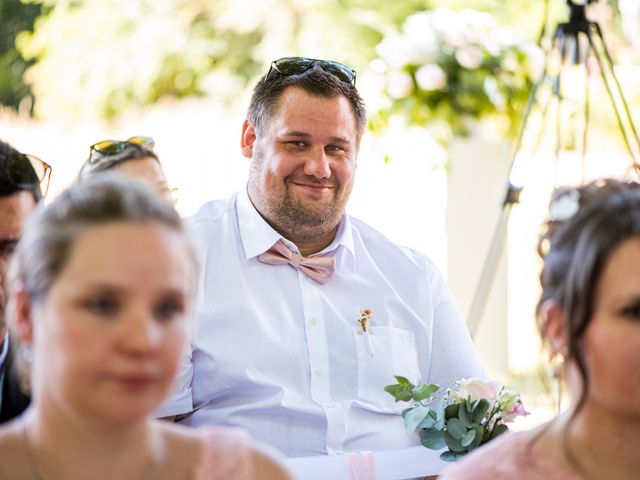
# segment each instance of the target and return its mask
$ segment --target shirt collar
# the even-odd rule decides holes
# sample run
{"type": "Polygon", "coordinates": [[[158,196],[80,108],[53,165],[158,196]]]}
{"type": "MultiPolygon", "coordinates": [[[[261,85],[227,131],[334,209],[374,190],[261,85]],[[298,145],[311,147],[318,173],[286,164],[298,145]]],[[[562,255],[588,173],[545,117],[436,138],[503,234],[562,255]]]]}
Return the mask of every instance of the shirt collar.
{"type": "MultiPolygon", "coordinates": [[[[293,243],[285,238],[271,227],[258,212],[252,203],[245,188],[239,192],[236,200],[237,204],[237,209],[238,223],[242,245],[247,259],[253,258],[265,252],[279,240],[281,239],[291,247],[296,247],[293,243]]],[[[354,256],[354,244],[351,225],[348,215],[343,215],[341,220],[335,237],[333,241],[319,253],[326,253],[337,250],[341,245],[354,256]]]]}

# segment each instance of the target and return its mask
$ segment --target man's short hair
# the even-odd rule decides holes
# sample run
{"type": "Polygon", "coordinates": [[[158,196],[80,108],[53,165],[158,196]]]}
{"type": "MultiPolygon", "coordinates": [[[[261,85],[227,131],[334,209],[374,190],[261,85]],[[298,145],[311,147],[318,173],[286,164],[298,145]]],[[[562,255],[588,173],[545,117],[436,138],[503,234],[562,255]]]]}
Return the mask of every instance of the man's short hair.
{"type": "Polygon", "coordinates": [[[356,122],[356,133],[358,143],[363,133],[366,123],[366,111],[363,101],[354,85],[341,80],[316,65],[300,74],[286,75],[280,73],[273,69],[259,80],[254,89],[247,115],[248,122],[260,133],[276,111],[278,103],[285,89],[289,87],[297,87],[313,96],[330,99],[335,98],[341,95],[347,98],[352,108],[356,122]]]}
{"type": "Polygon", "coordinates": [[[24,157],[25,162],[30,163],[26,155],[25,155],[4,141],[0,140],[0,197],[6,197],[22,191],[26,191],[31,193],[36,203],[38,203],[42,198],[42,193],[40,189],[40,186],[37,175],[33,170],[33,181],[29,182],[29,186],[12,182],[8,180],[5,172],[10,158],[19,157],[24,157]]]}

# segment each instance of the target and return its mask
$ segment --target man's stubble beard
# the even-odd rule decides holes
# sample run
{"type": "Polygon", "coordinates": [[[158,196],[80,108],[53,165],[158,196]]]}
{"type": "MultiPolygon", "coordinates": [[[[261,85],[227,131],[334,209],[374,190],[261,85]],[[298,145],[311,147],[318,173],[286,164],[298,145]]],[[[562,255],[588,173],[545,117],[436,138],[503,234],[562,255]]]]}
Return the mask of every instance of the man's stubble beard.
{"type": "Polygon", "coordinates": [[[333,199],[323,210],[319,211],[313,206],[309,206],[295,197],[287,186],[285,196],[273,207],[274,219],[281,225],[281,229],[289,232],[287,238],[293,237],[300,241],[310,242],[330,234],[335,231],[344,212],[349,193],[343,203],[337,198],[338,186],[333,191],[333,199]]]}
{"type": "Polygon", "coordinates": [[[338,184],[333,191],[333,199],[324,210],[319,212],[312,208],[308,208],[303,202],[295,198],[286,185],[283,198],[269,200],[266,196],[262,183],[255,178],[261,179],[260,173],[256,171],[250,173],[248,191],[251,201],[260,214],[272,227],[286,238],[293,241],[309,242],[314,241],[335,231],[342,216],[352,190],[347,191],[343,200],[336,198],[338,191],[338,184]]]}

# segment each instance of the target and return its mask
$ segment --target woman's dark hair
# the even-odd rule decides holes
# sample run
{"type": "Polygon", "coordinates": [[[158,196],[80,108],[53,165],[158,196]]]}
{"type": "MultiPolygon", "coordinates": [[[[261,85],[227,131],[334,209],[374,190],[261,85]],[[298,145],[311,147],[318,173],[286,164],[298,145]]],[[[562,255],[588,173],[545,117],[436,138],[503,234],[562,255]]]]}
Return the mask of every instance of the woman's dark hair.
{"type": "MultiPolygon", "coordinates": [[[[564,436],[565,451],[570,461],[579,469],[579,464],[568,448],[568,435],[573,422],[586,403],[590,385],[583,344],[584,334],[593,317],[597,290],[602,272],[612,252],[625,240],[640,234],[640,183],[609,179],[602,179],[577,188],[559,188],[552,195],[549,218],[543,226],[538,245],[538,252],[544,263],[540,276],[542,292],[537,307],[538,319],[543,304],[550,299],[564,311],[567,344],[566,359],[575,363],[582,381],[582,390],[569,420],[564,436]]],[[[541,336],[545,341],[544,326],[540,323],[541,336]]]]}

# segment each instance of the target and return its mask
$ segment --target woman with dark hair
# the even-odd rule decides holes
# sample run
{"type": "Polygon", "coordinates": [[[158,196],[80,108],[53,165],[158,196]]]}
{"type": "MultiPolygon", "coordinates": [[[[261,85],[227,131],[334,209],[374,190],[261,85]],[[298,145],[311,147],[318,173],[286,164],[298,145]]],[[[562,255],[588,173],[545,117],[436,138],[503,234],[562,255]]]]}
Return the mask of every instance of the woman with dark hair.
{"type": "Polygon", "coordinates": [[[548,219],[543,228],[539,243],[539,252],[544,263],[540,277],[542,292],[537,308],[541,335],[552,356],[560,360],[572,400],[568,409],[554,420],[532,431],[506,435],[469,455],[460,463],[445,471],[441,479],[541,479],[638,479],[640,474],[639,438],[640,430],[640,183],[600,180],[576,189],[559,189],[553,195],[548,219]]]}
{"type": "Polygon", "coordinates": [[[107,175],[77,184],[33,215],[11,261],[9,276],[9,320],[17,341],[24,374],[29,376],[33,403],[21,417],[0,427],[0,478],[13,480],[100,479],[137,480],[286,480],[291,477],[270,457],[257,450],[244,432],[226,428],[211,428],[198,431],[149,418],[170,391],[190,327],[190,307],[197,267],[177,212],[145,185],[107,175]]]}

